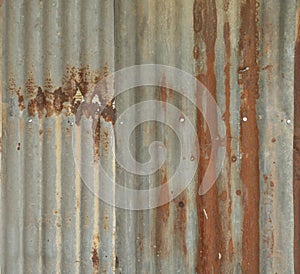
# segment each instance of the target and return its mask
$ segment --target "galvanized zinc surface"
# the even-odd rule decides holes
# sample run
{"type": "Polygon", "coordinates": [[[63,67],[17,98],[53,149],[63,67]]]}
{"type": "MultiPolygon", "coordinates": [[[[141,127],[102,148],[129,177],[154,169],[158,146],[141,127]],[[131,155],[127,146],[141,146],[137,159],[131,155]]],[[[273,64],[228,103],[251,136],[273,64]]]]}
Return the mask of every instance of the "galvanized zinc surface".
{"type": "MultiPolygon", "coordinates": [[[[22,0],[4,1],[1,5],[2,84],[1,139],[0,273],[293,273],[300,273],[300,216],[299,206],[300,134],[299,130],[300,100],[300,9],[297,0],[185,0],[152,1],[66,0],[22,0]],[[219,106],[226,129],[226,137],[222,142],[226,149],[225,161],[217,181],[205,195],[199,195],[198,190],[210,162],[212,146],[211,134],[203,116],[191,102],[172,89],[164,87],[136,87],[114,98],[109,89],[97,89],[98,83],[112,72],[135,65],[152,63],[176,67],[193,75],[207,87],[219,106]],[[166,158],[159,170],[150,174],[136,175],[126,171],[116,160],[120,149],[114,140],[116,121],[129,107],[150,100],[161,101],[164,119],[173,119],[168,103],[177,106],[185,116],[180,118],[174,128],[156,121],[148,121],[137,126],[127,145],[131,153],[125,160],[130,162],[132,156],[137,162],[146,163],[150,157],[148,149],[152,142],[159,141],[166,147],[166,158]],[[182,159],[181,151],[188,147],[190,162],[196,161],[196,143],[200,143],[198,170],[187,189],[169,202],[159,207],[141,211],[118,208],[103,201],[92,193],[110,193],[114,200],[127,199],[127,193],[116,192],[114,186],[103,190],[101,166],[117,184],[140,190],[156,187],[168,183],[182,159]],[[196,135],[184,127],[188,119],[194,127],[196,135]],[[174,131],[184,132],[184,138],[179,140],[174,131]]],[[[159,109],[146,107],[141,111],[133,111],[129,116],[129,121],[138,121],[146,113],[161,114],[159,109]]],[[[158,200],[168,200],[170,193],[162,191],[158,200]]],[[[162,86],[166,81],[172,87],[172,79],[161,77],[162,86]]],[[[151,155],[158,161],[160,152],[156,151],[151,155]]],[[[187,170],[177,177],[184,180],[187,170]]],[[[204,110],[208,100],[204,95],[204,110]]]]}

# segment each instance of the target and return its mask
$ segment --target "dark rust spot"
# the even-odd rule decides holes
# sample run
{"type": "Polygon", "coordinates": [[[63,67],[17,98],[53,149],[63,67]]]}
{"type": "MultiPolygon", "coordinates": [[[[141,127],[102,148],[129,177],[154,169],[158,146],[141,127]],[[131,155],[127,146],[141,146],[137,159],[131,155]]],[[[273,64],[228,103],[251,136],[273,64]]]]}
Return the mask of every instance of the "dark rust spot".
{"type": "Polygon", "coordinates": [[[21,147],[20,141],[17,145],[17,149],[18,151],[22,148],[21,147]]]}
{"type": "Polygon", "coordinates": [[[276,138],[272,138],[272,143],[275,143],[276,142],[276,138]]]}
{"type": "Polygon", "coordinates": [[[236,193],[236,195],[240,196],[241,194],[241,190],[237,190],[236,193]]]}
{"type": "Polygon", "coordinates": [[[185,205],[181,200],[178,205],[180,208],[183,208],[185,205]]]}
{"type": "Polygon", "coordinates": [[[232,156],[231,158],[232,162],[236,162],[237,161],[237,157],[236,156],[232,156]]]}
{"type": "Polygon", "coordinates": [[[116,256],[115,261],[115,268],[118,268],[119,266],[119,260],[118,256],[116,256]]]}

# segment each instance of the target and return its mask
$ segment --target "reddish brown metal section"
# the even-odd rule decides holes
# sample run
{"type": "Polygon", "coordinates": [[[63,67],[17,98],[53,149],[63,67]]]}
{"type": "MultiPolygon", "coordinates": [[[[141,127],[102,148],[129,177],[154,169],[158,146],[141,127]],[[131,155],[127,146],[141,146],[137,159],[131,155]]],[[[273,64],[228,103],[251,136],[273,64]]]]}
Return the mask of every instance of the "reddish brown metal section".
{"type": "MultiPolygon", "coordinates": [[[[221,225],[220,215],[218,209],[218,195],[217,186],[215,183],[208,193],[202,196],[197,196],[198,224],[199,237],[198,240],[198,260],[196,268],[197,273],[210,273],[213,271],[217,273],[220,271],[221,261],[218,257],[219,253],[224,254],[224,243],[221,225]]],[[[208,89],[216,98],[216,78],[214,69],[215,59],[215,46],[217,31],[217,22],[216,5],[215,1],[196,0],[194,3],[194,29],[195,35],[194,57],[201,62],[206,57],[206,70],[197,68],[197,77],[208,89]],[[205,46],[205,57],[195,53],[199,51],[197,49],[202,41],[205,46]],[[208,17],[210,24],[207,23],[208,17]]],[[[200,148],[200,161],[198,175],[198,187],[200,187],[202,179],[206,171],[209,160],[206,156],[210,154],[210,135],[208,130],[205,126],[205,121],[201,113],[197,114],[197,129],[200,148]]]]}
{"type": "Polygon", "coordinates": [[[256,101],[259,95],[259,88],[258,84],[259,76],[258,51],[258,32],[257,28],[258,12],[258,2],[252,0],[248,0],[242,4],[240,12],[241,20],[239,50],[241,61],[239,72],[240,74],[240,83],[242,87],[241,96],[240,119],[240,149],[242,154],[241,171],[241,177],[243,184],[242,199],[244,212],[243,221],[242,268],[244,273],[259,273],[259,201],[260,197],[259,182],[259,158],[258,151],[259,147],[258,136],[258,130],[256,117],[256,101]],[[246,121],[242,120],[246,117],[246,121]]]}
{"type": "MultiPolygon", "coordinates": [[[[225,220],[229,229],[231,228],[230,216],[232,212],[232,208],[231,185],[231,170],[232,164],[236,158],[236,156],[232,155],[231,146],[232,138],[230,120],[230,76],[231,78],[230,71],[231,66],[230,61],[230,53],[231,49],[230,40],[230,28],[229,23],[230,22],[226,21],[223,28],[224,35],[225,51],[225,66],[224,70],[225,76],[225,103],[226,107],[223,119],[224,119],[226,127],[226,148],[228,163],[227,181],[228,191],[228,195],[225,191],[226,197],[228,200],[228,211],[227,215],[223,217],[225,220]]],[[[233,249],[232,239],[230,239],[226,247],[227,252],[229,253],[228,256],[229,263],[233,262],[232,261],[233,255],[234,250],[233,249]]],[[[229,3],[225,2],[225,10],[227,11],[229,3]]]]}
{"type": "Polygon", "coordinates": [[[294,147],[294,209],[294,256],[295,260],[294,261],[295,273],[300,273],[300,259],[299,261],[300,253],[300,192],[300,118],[299,120],[300,114],[300,58],[299,60],[300,54],[300,9],[298,9],[297,20],[297,34],[295,48],[295,53],[294,88],[295,88],[294,93],[294,147]]]}

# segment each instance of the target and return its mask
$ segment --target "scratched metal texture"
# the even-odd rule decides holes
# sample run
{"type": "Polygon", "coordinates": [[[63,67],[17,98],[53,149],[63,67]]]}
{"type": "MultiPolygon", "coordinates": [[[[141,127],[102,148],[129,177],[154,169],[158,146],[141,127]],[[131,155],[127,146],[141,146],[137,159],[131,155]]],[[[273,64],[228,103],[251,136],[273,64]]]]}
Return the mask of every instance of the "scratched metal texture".
{"type": "Polygon", "coordinates": [[[22,0],[4,1],[1,6],[1,93],[1,142],[0,265],[1,273],[273,273],[300,273],[299,160],[299,100],[300,72],[299,3],[295,0],[211,0],[125,1],[93,0],[22,0]],[[201,115],[188,103],[176,96],[172,90],[146,87],[137,88],[115,100],[117,115],[133,104],[150,99],[162,100],[180,107],[196,127],[201,150],[198,172],[188,189],[169,203],[159,208],[142,211],[131,211],[112,207],[94,196],[84,184],[74,160],[74,153],[82,174],[94,181],[96,191],[100,179],[97,164],[92,175],[83,163],[92,156],[125,185],[140,188],[162,184],[171,176],[179,156],[177,140],[170,130],[161,124],[146,123],[137,128],[132,141],[132,153],[142,162],[148,159],[147,147],[154,140],[162,140],[168,149],[167,160],[160,171],[139,180],[123,171],[114,161],[115,148],[111,140],[114,129],[112,116],[101,117],[98,136],[93,136],[94,120],[81,117],[81,127],[76,126],[74,93],[67,98],[62,92],[73,92],[71,84],[78,81],[81,93],[93,87],[96,78],[125,67],[145,63],[158,63],[177,67],[192,74],[205,84],[215,98],[221,110],[226,127],[226,157],[222,171],[216,183],[206,195],[200,197],[197,192],[208,163],[209,136],[201,115]],[[95,156],[86,152],[90,146],[94,146],[95,156]]]}

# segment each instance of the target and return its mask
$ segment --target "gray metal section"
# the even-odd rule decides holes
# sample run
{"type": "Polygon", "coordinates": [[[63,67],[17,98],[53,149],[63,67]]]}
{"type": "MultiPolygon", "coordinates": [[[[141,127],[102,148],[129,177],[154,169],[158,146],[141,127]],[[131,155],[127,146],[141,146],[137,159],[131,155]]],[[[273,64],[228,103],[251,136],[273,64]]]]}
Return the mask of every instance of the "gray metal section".
{"type": "MultiPolygon", "coordinates": [[[[159,208],[143,211],[131,211],[112,207],[94,196],[84,183],[80,175],[93,181],[95,190],[99,190],[99,167],[95,164],[93,173],[81,163],[91,159],[90,148],[93,144],[92,120],[82,118],[80,127],[75,128],[75,116],[64,112],[46,117],[28,115],[29,102],[33,98],[30,81],[39,86],[44,86],[50,78],[54,89],[63,85],[63,77],[68,67],[81,68],[88,65],[90,70],[99,70],[101,74],[137,64],[154,63],[171,65],[195,75],[198,69],[207,67],[206,60],[194,61],[193,0],[152,1],[66,0],[43,1],[37,0],[3,1],[1,13],[2,74],[1,137],[0,269],[2,273],[198,273],[205,273],[206,268],[196,268],[206,262],[199,250],[199,238],[212,237],[208,230],[199,236],[200,218],[219,218],[199,210],[197,176],[186,191],[169,203],[159,208]],[[25,110],[20,110],[17,94],[9,88],[13,82],[24,91],[25,110]]],[[[294,42],[295,38],[295,1],[260,0],[259,15],[259,84],[260,94],[256,106],[259,135],[260,202],[259,219],[260,231],[258,248],[261,273],[293,273],[293,230],[294,226],[292,176],[294,42]]],[[[230,43],[230,86],[229,123],[231,130],[230,153],[226,157],[222,172],[217,182],[218,201],[215,206],[219,213],[224,252],[214,254],[216,262],[220,262],[220,271],[224,273],[242,273],[244,204],[237,193],[243,186],[240,173],[241,163],[240,145],[240,90],[238,70],[241,62],[237,49],[240,36],[240,8],[243,1],[228,1],[228,12],[224,7],[227,1],[216,0],[207,5],[216,5],[218,23],[216,37],[214,72],[216,76],[216,99],[223,114],[227,109],[227,98],[224,91],[226,58],[225,37],[230,43]],[[227,21],[231,31],[227,38],[223,26],[227,21]],[[236,155],[238,161],[232,165],[232,155],[236,155]]],[[[160,172],[140,178],[124,172],[114,161],[115,148],[111,138],[114,133],[113,122],[101,119],[100,138],[100,161],[107,171],[128,187],[142,188],[149,185],[155,187],[171,176],[176,165],[179,153],[177,139],[169,129],[161,124],[147,123],[137,128],[130,143],[133,155],[142,162],[148,160],[147,148],[152,141],[161,140],[168,149],[167,160],[160,172]]],[[[116,107],[118,115],[135,103],[151,99],[164,100],[179,107],[197,127],[197,113],[190,103],[174,95],[174,91],[142,86],[116,98],[116,107]]],[[[205,55],[205,45],[201,42],[200,54],[205,55]]],[[[197,142],[187,134],[187,144],[197,142]]],[[[211,24],[209,18],[202,24],[211,24]]],[[[212,267],[211,273],[218,271],[212,267]]]]}
{"type": "Polygon", "coordinates": [[[296,13],[296,1],[291,1],[284,3],[280,1],[263,1],[261,5],[260,20],[264,35],[262,33],[260,48],[263,53],[260,62],[261,69],[260,74],[260,96],[257,107],[260,147],[260,191],[261,195],[260,208],[260,244],[261,252],[260,257],[263,263],[259,266],[261,273],[294,273],[294,267],[293,261],[294,255],[293,251],[294,243],[293,184],[293,133],[294,69],[294,52],[296,13]]]}

